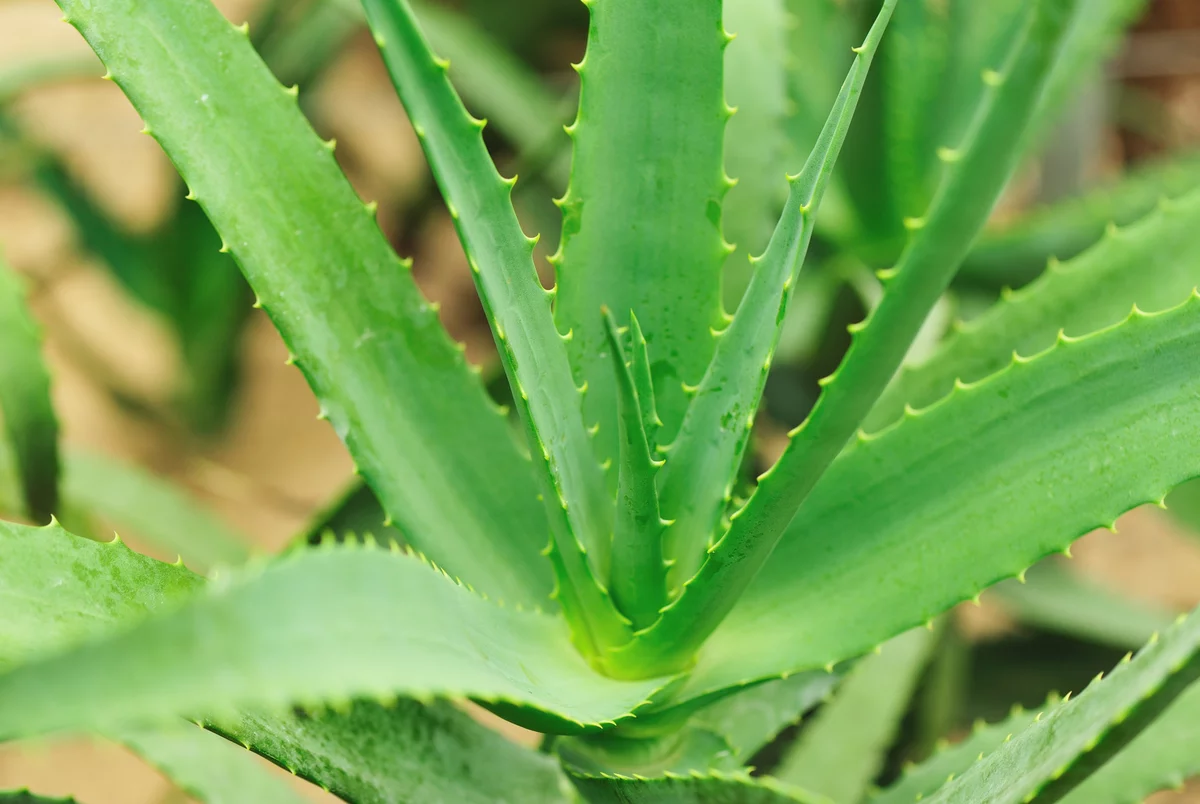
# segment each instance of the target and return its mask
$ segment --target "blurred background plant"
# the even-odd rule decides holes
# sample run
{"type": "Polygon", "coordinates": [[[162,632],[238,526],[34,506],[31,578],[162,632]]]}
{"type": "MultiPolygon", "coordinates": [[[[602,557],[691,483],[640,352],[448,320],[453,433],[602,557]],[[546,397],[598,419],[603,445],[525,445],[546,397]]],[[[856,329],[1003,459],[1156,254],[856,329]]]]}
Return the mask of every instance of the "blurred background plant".
{"type": "MultiPolygon", "coordinates": [[[[76,531],[104,535],[114,527],[146,551],[203,569],[325,531],[386,532],[369,492],[358,486],[340,442],[323,423],[301,375],[284,365],[285,351],[197,204],[184,203],[181,183],[123,98],[49,0],[0,0],[0,250],[27,284],[31,310],[42,326],[62,444],[62,512],[76,531]]],[[[1055,77],[1027,144],[1027,161],[914,349],[914,358],[1009,291],[1035,279],[1053,258],[1066,261],[1102,237],[1110,223],[1124,226],[1200,183],[1200,5],[1192,0],[1123,0],[1068,42],[1087,68],[1055,77]]],[[[1051,690],[1076,690],[1178,612],[1200,601],[1200,486],[1177,489],[1163,512],[1140,510],[1078,544],[1075,562],[1046,561],[1025,585],[1002,584],[943,624],[909,662],[880,725],[889,751],[878,778],[892,778],[904,761],[920,759],[941,739],[960,737],[975,718],[999,719],[1014,701],[1036,707],[1051,690]]],[[[802,419],[847,342],[845,326],[861,319],[881,293],[874,269],[891,263],[903,239],[902,222],[923,207],[934,184],[937,146],[957,139],[979,70],[1004,34],[1001,21],[1020,0],[906,0],[895,15],[825,207],[767,391],[768,432],[783,433],[802,419]]],[[[341,165],[364,198],[378,200],[381,225],[399,251],[415,255],[418,280],[451,333],[490,377],[498,399],[509,392],[493,365],[491,340],[449,218],[353,0],[230,0],[218,3],[233,20],[247,19],[255,43],[284,84],[299,84],[302,107],[322,135],[337,139],[341,165]]],[[[745,255],[762,251],[784,195],[782,168],[794,169],[809,150],[875,4],[868,0],[726,0],[727,27],[739,34],[726,53],[728,102],[739,109],[727,128],[727,171],[739,179],[724,213],[725,237],[738,245],[728,262],[727,307],[735,305],[746,282],[745,255]]],[[[562,125],[573,117],[578,90],[570,64],[582,55],[588,12],[572,0],[424,0],[417,10],[472,112],[490,119],[489,144],[506,171],[523,175],[516,200],[527,230],[542,232],[542,266],[555,249],[561,218],[551,201],[564,190],[570,161],[562,125]]],[[[34,752],[0,752],[0,788],[22,785],[92,803],[153,801],[180,796],[136,760],[111,746],[72,744],[34,752]]],[[[0,460],[0,512],[39,519],[45,503],[15,481],[21,446],[12,440],[0,460]]],[[[1200,264],[1200,237],[1162,255],[1200,264]]],[[[59,437],[50,415],[40,421],[42,439],[59,437]]],[[[758,455],[770,456],[779,444],[761,436],[758,455]]],[[[808,728],[836,728],[832,715],[808,728]]],[[[26,369],[14,361],[3,382],[26,369]]]]}

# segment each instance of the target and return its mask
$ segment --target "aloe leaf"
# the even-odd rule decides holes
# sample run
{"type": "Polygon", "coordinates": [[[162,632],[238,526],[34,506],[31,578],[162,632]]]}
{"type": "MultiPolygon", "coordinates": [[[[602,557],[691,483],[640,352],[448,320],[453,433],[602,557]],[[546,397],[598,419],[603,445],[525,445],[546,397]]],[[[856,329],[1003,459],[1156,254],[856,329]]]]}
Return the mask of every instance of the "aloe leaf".
{"type": "Polygon", "coordinates": [[[725,51],[725,100],[737,110],[725,127],[725,170],[736,182],[724,199],[722,222],[725,237],[738,247],[725,262],[723,296],[726,307],[735,309],[753,273],[747,258],[765,250],[787,191],[783,169],[786,144],[783,127],[787,112],[788,21],[783,0],[734,0],[724,3],[724,28],[735,37],[725,51]]]}
{"type": "Polygon", "coordinates": [[[629,329],[631,343],[633,380],[641,410],[644,431],[650,444],[657,448],[657,439],[662,423],[657,411],[652,371],[647,342],[636,315],[631,312],[629,329]]]}
{"type": "Polygon", "coordinates": [[[1030,795],[1047,804],[1059,800],[1155,722],[1200,675],[1200,614],[1185,618],[1158,639],[1152,640],[1134,658],[1127,657],[1105,678],[1098,677],[1078,697],[1057,706],[926,799],[931,802],[1022,802],[1030,795]]]}
{"type": "Polygon", "coordinates": [[[862,658],[849,672],[828,702],[817,712],[772,772],[773,777],[837,801],[854,803],[860,800],[880,771],[936,641],[934,632],[919,627],[880,645],[880,653],[862,658]]]}
{"type": "Polygon", "coordinates": [[[1200,192],[1193,192],[1174,201],[1163,202],[1155,212],[1125,229],[1112,228],[1099,243],[1067,263],[1053,263],[1035,283],[1005,296],[1003,300],[966,325],[960,325],[924,362],[904,367],[878,401],[864,427],[872,433],[902,417],[906,405],[920,409],[952,392],[956,379],[972,383],[1010,364],[1014,352],[1026,357],[1053,346],[1061,329],[1071,336],[1085,335],[1122,320],[1134,305],[1147,312],[1158,312],[1181,302],[1200,281],[1200,245],[1193,234],[1200,223],[1200,192]]]}
{"type": "Polygon", "coordinates": [[[567,738],[555,742],[555,748],[569,774],[647,778],[657,778],[669,775],[689,775],[717,771],[733,771],[739,768],[725,739],[714,732],[701,728],[688,728],[660,735],[642,737],[602,733],[593,737],[567,738]]]}
{"type": "Polygon", "coordinates": [[[534,804],[564,804],[572,799],[569,784],[553,758],[521,747],[482,725],[447,701],[424,703],[403,697],[387,708],[373,701],[357,701],[341,712],[296,713],[286,717],[246,714],[205,722],[206,726],[344,799],[362,804],[388,804],[399,801],[459,802],[463,804],[492,804],[501,800],[534,804]]]}
{"type": "Polygon", "coordinates": [[[768,778],[755,778],[745,771],[734,773],[713,771],[706,774],[674,775],[651,779],[613,776],[595,776],[572,774],[572,780],[587,801],[593,804],[833,804],[828,799],[781,785],[768,778]]]}
{"type": "MultiPolygon", "coordinates": [[[[748,503],[733,515],[730,528],[712,548],[698,573],[652,629],[639,637],[617,658],[647,674],[679,665],[680,657],[695,650],[725,617],[767,561],[805,498],[847,443],[899,365],[927,315],[948,284],[1016,163],[1016,149],[1030,110],[1042,86],[1071,7],[1057,0],[1041,0],[1031,14],[1003,68],[984,77],[990,88],[962,147],[939,154],[947,166],[945,179],[931,203],[927,217],[908,223],[914,234],[896,266],[884,273],[885,295],[866,321],[855,325],[852,343],[838,370],[822,382],[824,389],[808,418],[790,434],[788,444],[778,462],[762,476],[748,503]]],[[[674,516],[663,494],[663,515],[674,516]]]]}
{"type": "Polygon", "coordinates": [[[564,340],[554,327],[550,294],[540,284],[532,258],[535,241],[523,233],[509,197],[513,183],[500,178],[480,136],[484,124],[468,115],[447,77],[448,64],[430,53],[406,0],[363,0],[368,20],[455,222],[514,395],[514,402],[524,421],[554,537],[552,559],[558,575],[558,594],[564,612],[591,652],[628,640],[628,629],[600,581],[609,573],[613,509],[580,412],[580,390],[575,386],[564,340]]]}
{"type": "MultiPolygon", "coordinates": [[[[432,799],[485,804],[519,790],[522,801],[550,804],[562,800],[564,780],[550,759],[519,748],[447,705],[399,699],[391,710],[372,702],[357,702],[344,712],[270,714],[241,712],[206,722],[206,726],[337,795],[366,804],[381,804],[418,798],[423,791],[437,790],[432,799]]],[[[150,614],[170,611],[202,587],[202,579],[179,566],[162,563],[130,551],[116,542],[107,544],[73,537],[57,527],[36,530],[14,526],[0,530],[0,553],[5,556],[0,598],[5,616],[0,624],[0,670],[7,670],[21,660],[49,653],[123,627],[150,614]]],[[[395,616],[392,610],[380,609],[387,616],[395,616]]]]}
{"type": "Polygon", "coordinates": [[[285,780],[268,772],[262,763],[242,748],[193,724],[181,722],[176,726],[140,729],[128,728],[107,735],[122,743],[159,770],[177,786],[196,800],[208,804],[235,804],[248,801],[265,804],[300,804],[309,800],[285,780]]]}
{"type": "Polygon", "coordinates": [[[0,261],[0,342],[3,346],[4,359],[0,361],[0,408],[3,412],[4,427],[17,464],[26,514],[33,520],[47,521],[57,508],[59,475],[58,424],[50,395],[50,377],[41,353],[41,333],[27,306],[24,281],[4,263],[0,261]]]}
{"type": "Polygon", "coordinates": [[[1058,704],[1060,699],[1053,697],[1041,709],[1031,710],[1015,708],[1009,718],[994,724],[977,723],[970,734],[959,742],[940,749],[922,763],[907,767],[899,779],[890,786],[865,800],[872,804],[914,804],[933,793],[950,779],[961,774],[975,763],[1033,723],[1035,718],[1043,716],[1049,708],[1058,704]]]}
{"type": "Polygon", "coordinates": [[[613,537],[611,586],[614,601],[636,628],[645,627],[655,620],[666,599],[667,567],[663,559],[662,540],[665,522],[660,516],[656,479],[659,463],[654,461],[646,434],[643,413],[646,408],[640,400],[632,368],[626,363],[625,352],[617,326],[609,311],[605,308],[609,352],[612,357],[618,388],[618,426],[621,437],[619,456],[617,511],[613,537]]]}
{"type": "Polygon", "coordinates": [[[688,401],[682,384],[698,382],[714,350],[710,329],[721,324],[720,277],[727,250],[719,228],[722,200],[729,185],[722,168],[723,131],[729,113],[723,97],[723,54],[727,39],[722,26],[722,0],[665,0],[651,5],[639,0],[608,0],[590,4],[589,48],[580,66],[581,93],[578,117],[568,129],[574,144],[571,181],[566,196],[559,202],[563,212],[562,242],[554,261],[559,279],[555,315],[560,331],[572,333],[569,348],[578,383],[587,386],[583,412],[587,425],[600,424],[593,443],[601,461],[615,460],[618,450],[616,388],[606,351],[600,305],[612,309],[624,326],[626,311],[636,311],[649,344],[658,409],[664,424],[662,441],[674,438],[688,401]]]}
{"type": "Polygon", "coordinates": [[[1173,616],[1170,612],[1122,596],[1074,574],[1056,562],[1046,561],[1032,568],[1024,579],[1013,579],[997,585],[992,592],[1002,607],[1025,624],[1121,649],[1139,648],[1155,633],[1170,625],[1173,616]]]}
{"type": "Polygon", "coordinates": [[[1161,198],[1182,196],[1200,183],[1200,153],[1187,151],[1138,166],[1117,180],[1104,183],[1078,197],[1050,206],[1035,209],[1008,225],[984,233],[968,255],[961,270],[961,277],[989,284],[1015,287],[1033,280],[1045,269],[1048,259],[1055,257],[1064,260],[1074,257],[1101,238],[1110,222],[1125,226],[1150,213],[1161,198]]]}
{"type": "MultiPolygon", "coordinates": [[[[332,546],[323,550],[295,552],[259,571],[239,572],[195,596],[181,609],[153,618],[115,636],[22,665],[0,678],[0,736],[26,736],[64,730],[99,729],[183,714],[221,714],[237,708],[265,708],[401,695],[469,696],[501,708],[511,718],[544,731],[576,732],[627,718],[662,686],[662,680],[626,683],[596,675],[571,645],[561,618],[495,606],[413,557],[388,550],[332,546]]],[[[27,558],[45,533],[17,525],[0,525],[5,537],[5,567],[16,573],[34,563],[41,579],[54,576],[56,559],[27,558]]]]}
{"type": "Polygon", "coordinates": [[[0,804],[79,804],[76,798],[70,797],[63,798],[40,796],[26,790],[18,791],[0,791],[0,804]]]}
{"type": "MultiPolygon", "coordinates": [[[[695,393],[675,442],[670,447],[660,482],[660,504],[663,515],[671,522],[666,531],[665,553],[673,563],[668,580],[676,601],[663,613],[667,621],[697,613],[683,597],[697,570],[715,550],[711,540],[729,503],[785,313],[811,238],[813,221],[848,129],[873,58],[897,0],[888,0],[858,52],[814,150],[800,173],[787,177],[789,197],[766,252],[755,261],[755,273],[729,327],[719,334],[715,354],[695,393]]],[[[637,637],[628,660],[636,665],[650,660],[669,664],[698,647],[688,639],[677,643],[664,636],[673,626],[663,625],[637,637]],[[650,659],[643,652],[674,654],[650,659]]],[[[700,630],[709,626],[703,620],[692,625],[700,630]]]]}
{"type": "Polygon", "coordinates": [[[65,497],[122,530],[127,529],[150,545],[182,557],[195,569],[202,570],[218,565],[237,565],[248,559],[250,542],[248,538],[223,522],[214,514],[188,497],[186,493],[141,468],[101,454],[74,450],[66,452],[63,491],[65,497]]]}
{"type": "Polygon", "coordinates": [[[547,530],[529,463],[521,455],[502,419],[374,222],[296,106],[295,98],[277,84],[240,30],[227,22],[208,0],[189,0],[148,6],[134,0],[118,0],[99,7],[83,0],[61,0],[60,7],[100,56],[178,168],[230,248],[320,400],[324,415],[344,440],[357,465],[412,544],[450,572],[492,596],[533,606],[547,599],[553,574],[540,552],[547,530]]]}
{"type": "Polygon", "coordinates": [[[1200,301],[1195,299],[1158,315],[1132,314],[1124,323],[1082,339],[1063,338],[1055,348],[971,386],[962,385],[950,397],[878,434],[856,442],[838,459],[801,510],[762,574],[704,647],[678,700],[777,674],[819,667],[864,653],[891,636],[922,623],[998,581],[1015,576],[1047,554],[1064,550],[1075,538],[1148,501],[1159,501],[1171,487],[1200,473],[1200,465],[1187,439],[1179,437],[1197,410],[1197,345],[1200,341],[1200,301]],[[803,620],[805,632],[797,639],[793,623],[803,620]]]}
{"type": "Polygon", "coordinates": [[[1060,799],[1067,804],[1124,804],[1143,801],[1154,792],[1170,788],[1179,789],[1189,779],[1200,773],[1200,753],[1196,750],[1200,720],[1200,685],[1192,684],[1160,717],[1081,783],[1060,799]]]}

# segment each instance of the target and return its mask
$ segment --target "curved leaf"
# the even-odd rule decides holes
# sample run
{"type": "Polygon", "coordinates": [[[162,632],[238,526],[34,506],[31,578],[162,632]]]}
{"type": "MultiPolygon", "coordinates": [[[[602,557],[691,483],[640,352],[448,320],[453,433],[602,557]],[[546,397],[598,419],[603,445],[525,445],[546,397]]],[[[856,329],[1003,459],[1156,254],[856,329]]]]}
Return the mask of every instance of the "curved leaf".
{"type": "Polygon", "coordinates": [[[978,761],[1034,722],[1034,718],[1043,716],[1051,707],[1060,703],[1056,696],[1047,701],[1045,706],[1038,710],[1025,710],[1017,707],[1008,718],[995,724],[978,723],[969,735],[957,743],[943,748],[920,764],[909,767],[893,785],[865,799],[872,804],[914,804],[932,794],[950,779],[961,774],[978,761]]]}
{"type": "Polygon", "coordinates": [[[59,473],[58,424],[50,395],[50,378],[41,353],[42,340],[39,328],[27,307],[24,281],[6,265],[0,261],[0,346],[3,356],[0,360],[0,408],[7,437],[15,457],[22,489],[26,516],[37,521],[47,521],[57,509],[59,473]]]}
{"type": "MultiPolygon", "coordinates": [[[[544,731],[576,732],[627,718],[662,686],[662,680],[626,683],[596,675],[571,645],[565,623],[558,617],[497,607],[413,557],[385,550],[331,546],[322,550],[294,552],[257,573],[248,571],[211,585],[178,610],[148,620],[127,632],[19,667],[0,678],[0,737],[28,736],[63,730],[96,729],[184,714],[219,714],[238,708],[273,707],[400,695],[471,697],[503,707],[507,716],[544,731]]],[[[7,537],[5,567],[19,568],[36,546],[39,530],[0,524],[7,537]]],[[[52,577],[53,561],[36,578],[52,577]]]]}
{"type": "Polygon", "coordinates": [[[195,725],[181,722],[176,726],[140,729],[126,728],[108,735],[128,747],[159,770],[181,789],[195,799],[206,804],[236,804],[249,801],[264,804],[301,804],[309,800],[283,779],[268,772],[262,763],[241,747],[195,725]]]}
{"type": "Polygon", "coordinates": [[[1083,339],[1063,339],[1054,349],[1031,360],[1023,360],[880,433],[852,444],[830,469],[801,511],[755,584],[705,646],[679,699],[784,672],[818,667],[866,652],[892,635],[922,623],[1002,579],[1016,575],[1042,557],[1067,547],[1075,538],[1145,502],[1160,500],[1171,487],[1200,473],[1200,461],[1185,434],[1200,421],[1200,301],[1194,297],[1181,307],[1156,315],[1135,314],[1122,324],[1083,339]]]}
{"type": "Polygon", "coordinates": [[[574,382],[564,341],[555,328],[551,310],[551,294],[543,289],[532,259],[536,238],[528,238],[521,229],[510,196],[513,183],[500,178],[482,140],[483,123],[466,112],[447,76],[448,64],[432,56],[406,0],[364,0],[368,21],[455,222],[513,392],[514,403],[524,423],[553,535],[551,558],[558,580],[557,596],[577,638],[589,654],[629,640],[629,629],[602,584],[609,571],[614,509],[582,419],[580,393],[574,382]]]}
{"type": "Polygon", "coordinates": [[[1046,804],[1057,801],[1101,766],[1156,720],[1200,675],[1200,613],[1196,613],[1151,642],[1132,660],[1128,656],[1106,679],[1099,676],[1080,696],[1057,706],[926,799],[932,803],[989,801],[998,804],[1021,802],[1033,794],[1046,804]]]}
{"type": "MultiPolygon", "coordinates": [[[[428,790],[433,800],[491,803],[513,794],[526,803],[559,804],[565,782],[552,760],[515,746],[447,705],[402,699],[390,710],[371,702],[356,703],[345,712],[311,715],[292,713],[276,716],[259,713],[235,713],[205,725],[308,780],[360,804],[380,804],[417,799],[428,790]]],[[[164,610],[171,610],[200,589],[201,579],[181,567],[158,562],[124,548],[117,542],[106,544],[72,537],[57,527],[36,530],[11,526],[0,529],[0,611],[0,670],[7,670],[19,661],[51,653],[164,610]]],[[[146,734],[145,730],[125,730],[119,734],[146,734]]]]}
{"type": "Polygon", "coordinates": [[[920,409],[952,392],[956,380],[972,382],[994,373],[1010,363],[1014,352],[1028,357],[1053,346],[1060,330],[1071,336],[1085,335],[1120,321],[1134,305],[1146,312],[1158,312],[1180,303],[1200,282],[1200,244],[1194,234],[1200,223],[1200,192],[1193,192],[1175,201],[1163,202],[1155,213],[1125,229],[1111,228],[1104,239],[1068,263],[1053,263],[1037,281],[1009,295],[970,323],[962,325],[923,362],[905,367],[877,402],[865,426],[871,433],[902,417],[905,405],[920,409]]]}
{"type": "Polygon", "coordinates": [[[305,121],[292,94],[278,85],[239,28],[233,26],[206,0],[190,0],[148,5],[137,0],[115,0],[99,6],[85,0],[59,0],[65,15],[97,52],[180,171],[230,248],[321,402],[322,410],[409,541],[448,571],[499,598],[534,606],[547,599],[553,576],[541,551],[547,531],[528,460],[520,455],[507,426],[375,224],[373,214],[357,199],[328,150],[305,121]]]}
{"type": "Polygon", "coordinates": [[[773,777],[841,802],[856,802],[860,800],[880,771],[936,641],[933,631],[918,628],[894,638],[880,647],[880,653],[862,658],[848,673],[830,699],[815,715],[772,772],[773,777]]]}

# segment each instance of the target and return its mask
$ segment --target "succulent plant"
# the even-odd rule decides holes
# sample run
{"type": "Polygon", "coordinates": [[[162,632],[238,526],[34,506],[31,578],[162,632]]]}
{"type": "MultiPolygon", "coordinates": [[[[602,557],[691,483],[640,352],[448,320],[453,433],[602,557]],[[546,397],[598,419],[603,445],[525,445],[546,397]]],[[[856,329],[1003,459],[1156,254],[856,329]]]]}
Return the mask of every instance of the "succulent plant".
{"type": "MultiPolygon", "coordinates": [[[[786,176],[787,202],[732,316],[722,306],[722,274],[733,250],[720,226],[731,179],[724,171],[726,11],[721,0],[592,0],[578,116],[568,129],[574,148],[553,289],[544,288],[510,198],[515,179],[503,178],[406,0],[363,0],[368,20],[460,235],[512,391],[514,416],[494,403],[335,161],[246,36],[206,0],[58,0],[163,146],[242,271],[403,543],[333,539],[203,576],[63,529],[0,523],[0,738],[94,731],[132,746],[202,800],[283,801],[294,795],[248,763],[235,741],[349,801],[840,802],[1133,801],[1196,770],[1200,618],[1184,617],[1083,692],[978,731],[874,795],[868,790],[931,648],[936,617],[1138,506],[1200,473],[1192,436],[1200,416],[1200,268],[1192,241],[1200,194],[1185,195],[1045,274],[951,336],[916,366],[903,363],[923,323],[956,274],[1028,145],[1034,124],[1098,11],[1085,0],[1004,3],[1002,47],[982,58],[962,136],[919,153],[938,167],[936,187],[911,193],[923,206],[896,223],[905,244],[878,276],[883,292],[774,465],[753,480],[744,475],[762,390],[835,166],[890,18],[917,0],[884,0],[807,158],[786,176]],[[546,738],[539,753],[508,742],[447,701],[466,698],[546,738]],[[752,756],[828,697],[768,776],[750,774],[752,756]]],[[[44,447],[14,441],[32,515],[54,509],[53,474],[37,466],[44,447]]]]}

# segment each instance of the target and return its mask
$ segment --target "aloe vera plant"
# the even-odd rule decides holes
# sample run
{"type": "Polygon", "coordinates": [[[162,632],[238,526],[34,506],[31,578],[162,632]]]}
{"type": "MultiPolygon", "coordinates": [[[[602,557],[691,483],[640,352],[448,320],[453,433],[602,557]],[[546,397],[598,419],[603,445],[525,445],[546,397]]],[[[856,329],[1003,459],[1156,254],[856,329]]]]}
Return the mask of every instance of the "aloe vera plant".
{"type": "MultiPolygon", "coordinates": [[[[515,180],[502,177],[406,0],[362,0],[369,23],[457,227],[512,391],[514,416],[494,404],[343,174],[248,38],[207,1],[57,0],[166,150],[281,334],[397,537],[322,541],[244,563],[234,548],[210,577],[50,526],[0,525],[0,739],[91,731],[130,746],[202,800],[293,801],[295,793],[249,766],[239,744],[350,801],[828,802],[1133,800],[1196,771],[1195,680],[1200,663],[1200,614],[1182,618],[1078,695],[978,732],[876,794],[869,790],[936,639],[935,617],[1068,546],[1080,535],[1200,474],[1191,437],[1200,418],[1200,255],[1190,235],[1200,217],[1200,192],[1181,197],[1046,273],[907,367],[909,347],[969,252],[1057,88],[1092,7],[1082,0],[1005,3],[1003,33],[981,64],[960,136],[918,152],[939,174],[921,209],[896,221],[906,244],[878,277],[884,291],[776,463],[756,478],[744,478],[760,397],[836,164],[890,21],[917,0],[883,0],[806,158],[777,166],[787,201],[733,315],[723,309],[720,283],[732,251],[720,226],[733,182],[725,171],[727,0],[593,0],[578,115],[568,129],[574,150],[553,290],[543,287],[510,199],[515,180]],[[540,753],[510,743],[446,701],[465,698],[546,737],[540,753]],[[767,777],[750,775],[752,757],[825,698],[829,699],[767,777]]],[[[26,417],[37,437],[12,439],[30,514],[54,508],[53,431],[41,373],[23,370],[26,417]]],[[[32,339],[16,295],[2,305],[10,342],[28,354],[32,339]]]]}

